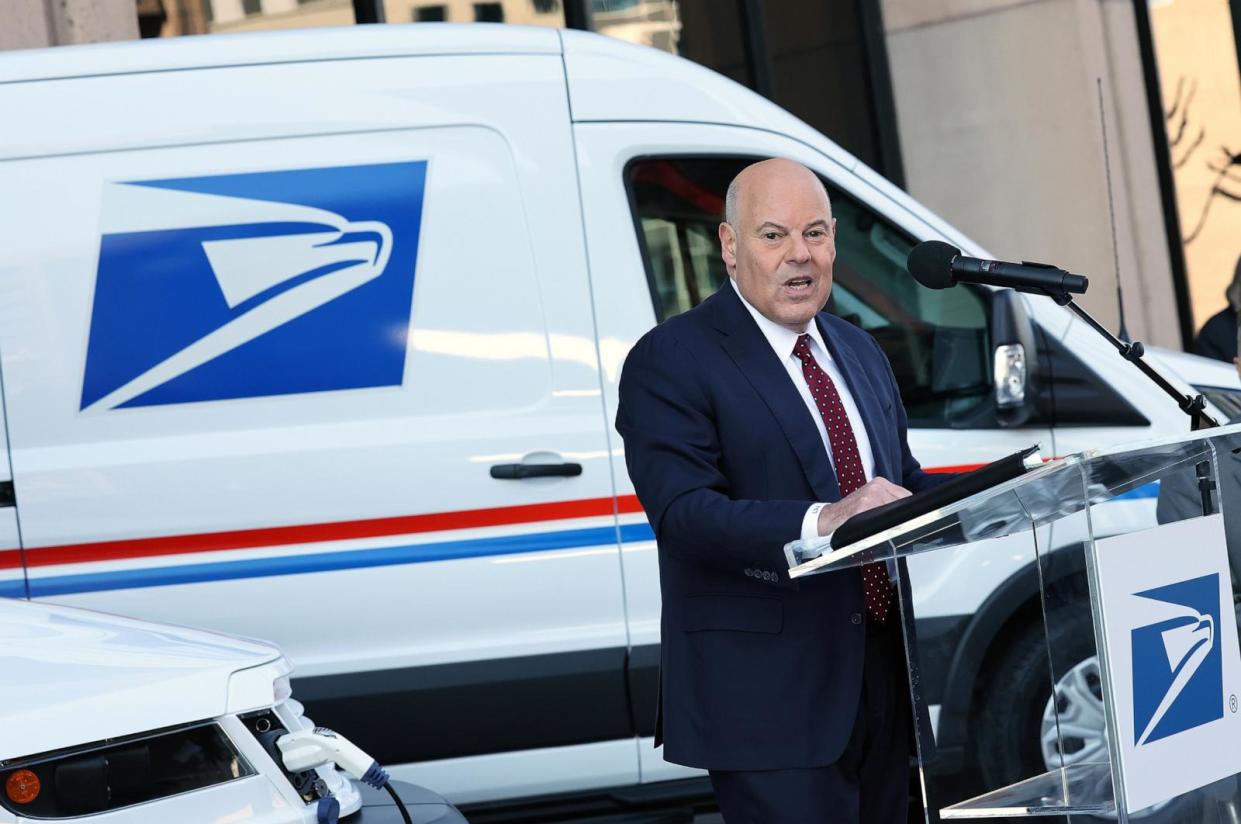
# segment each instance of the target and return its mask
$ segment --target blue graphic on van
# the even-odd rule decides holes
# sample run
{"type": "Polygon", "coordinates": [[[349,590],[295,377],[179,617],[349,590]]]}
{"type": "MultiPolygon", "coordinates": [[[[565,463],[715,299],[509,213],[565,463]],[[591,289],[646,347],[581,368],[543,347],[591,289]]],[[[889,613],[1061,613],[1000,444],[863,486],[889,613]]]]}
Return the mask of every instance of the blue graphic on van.
{"type": "Polygon", "coordinates": [[[1144,745],[1223,718],[1224,706],[1221,647],[1219,637],[1221,600],[1219,574],[1213,574],[1140,592],[1134,595],[1156,602],[1160,621],[1132,630],[1134,721],[1135,745],[1144,745]]]}
{"type": "Polygon", "coordinates": [[[419,161],[115,183],[104,194],[104,221],[80,404],[82,411],[400,385],[403,376],[427,162],[419,161]]]}

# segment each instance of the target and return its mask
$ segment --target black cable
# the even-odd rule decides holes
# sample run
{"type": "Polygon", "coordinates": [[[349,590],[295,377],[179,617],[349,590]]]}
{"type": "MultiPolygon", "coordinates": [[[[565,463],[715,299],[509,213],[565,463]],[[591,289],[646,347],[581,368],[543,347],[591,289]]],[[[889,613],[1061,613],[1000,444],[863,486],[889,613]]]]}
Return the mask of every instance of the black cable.
{"type": "Polygon", "coordinates": [[[384,783],[384,788],[393,799],[397,807],[400,812],[405,824],[413,824],[405,805],[392,786],[391,782],[384,783]]]}

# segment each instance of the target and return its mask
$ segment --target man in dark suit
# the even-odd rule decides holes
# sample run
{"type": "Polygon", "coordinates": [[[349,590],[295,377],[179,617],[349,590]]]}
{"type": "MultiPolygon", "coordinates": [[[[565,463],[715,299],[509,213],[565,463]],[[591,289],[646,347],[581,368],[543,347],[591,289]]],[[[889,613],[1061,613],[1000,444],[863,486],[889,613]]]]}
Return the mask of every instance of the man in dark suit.
{"type": "Polygon", "coordinates": [[[624,364],[617,421],[629,472],[658,541],[663,608],[660,716],[658,724],[668,761],[709,770],[718,803],[728,824],[904,822],[907,814],[910,712],[900,639],[900,618],[888,566],[882,563],[792,581],[785,546],[790,541],[828,534],[852,515],[931,485],[906,443],[906,418],[891,368],[873,337],[822,310],[831,291],[836,229],[827,193],[815,174],[791,161],[774,158],[745,168],[730,185],[719,239],[730,280],[701,305],[654,328],[635,345],[624,364]]]}

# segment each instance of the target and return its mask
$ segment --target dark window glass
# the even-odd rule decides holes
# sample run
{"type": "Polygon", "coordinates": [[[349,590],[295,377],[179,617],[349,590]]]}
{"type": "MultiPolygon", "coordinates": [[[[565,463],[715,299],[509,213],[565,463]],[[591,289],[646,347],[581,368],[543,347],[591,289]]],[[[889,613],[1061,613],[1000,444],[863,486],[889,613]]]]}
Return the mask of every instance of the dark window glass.
{"type": "Polygon", "coordinates": [[[809,3],[790,3],[783,0],[765,0],[763,10],[772,67],[774,102],[807,122],[867,164],[882,171],[869,87],[871,81],[856,0],[819,0],[809,3]]]}
{"type": "Polygon", "coordinates": [[[560,10],[560,0],[532,0],[534,9],[537,13],[551,13],[560,10]]]}
{"type": "Polygon", "coordinates": [[[496,2],[488,2],[484,3],[474,3],[475,20],[478,22],[493,22],[500,23],[505,21],[504,12],[502,3],[496,2]]]}
{"type": "Polygon", "coordinates": [[[0,795],[0,802],[20,816],[34,818],[60,818],[81,816],[114,810],[227,782],[254,773],[253,768],[234,748],[222,730],[214,722],[120,741],[90,745],[9,762],[0,769],[0,785],[20,771],[34,772],[41,789],[35,800],[20,805],[0,795]]]}
{"type": "Polygon", "coordinates": [[[414,20],[417,22],[444,22],[446,19],[446,6],[440,5],[435,6],[428,6],[418,7],[414,9],[414,20]]]}
{"type": "Polygon", "coordinates": [[[597,0],[591,0],[591,25],[596,32],[643,45],[649,46],[690,59],[746,85],[752,85],[746,57],[739,3],[716,0],[597,0]]]}
{"type": "MultiPolygon", "coordinates": [[[[868,331],[876,338],[892,364],[912,426],[940,427],[988,402],[992,387],[988,364],[987,302],[983,292],[967,288],[931,290],[918,285],[907,273],[904,262],[914,241],[869,209],[828,184],[837,228],[833,289],[826,309],[868,331]]],[[[626,176],[657,317],[661,320],[691,308],[721,286],[728,275],[719,254],[718,234],[728,182],[755,158],[717,157],[713,158],[652,158],[630,162],[626,176]]]]}
{"type": "Polygon", "coordinates": [[[262,13],[261,0],[242,0],[242,7],[244,14],[248,16],[262,13]]]}

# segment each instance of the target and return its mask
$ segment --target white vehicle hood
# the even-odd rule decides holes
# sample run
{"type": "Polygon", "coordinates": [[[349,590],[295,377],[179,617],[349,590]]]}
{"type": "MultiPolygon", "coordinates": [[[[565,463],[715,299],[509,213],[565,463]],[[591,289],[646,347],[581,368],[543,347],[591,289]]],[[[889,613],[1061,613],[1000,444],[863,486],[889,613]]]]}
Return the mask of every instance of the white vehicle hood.
{"type": "Polygon", "coordinates": [[[1196,387],[1215,387],[1227,389],[1241,389],[1241,381],[1234,366],[1226,362],[1193,354],[1151,346],[1147,346],[1146,351],[1151,361],[1157,364],[1156,368],[1164,367],[1174,373],[1183,380],[1196,387]]]}
{"type": "Polygon", "coordinates": [[[0,761],[204,719],[273,703],[272,681],[291,669],[276,646],[180,627],[145,622],[102,613],[0,598],[0,761]]]}

